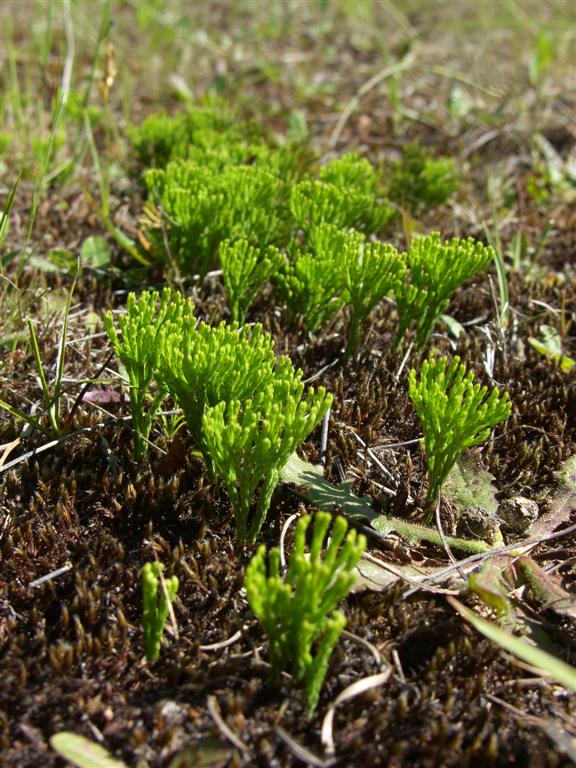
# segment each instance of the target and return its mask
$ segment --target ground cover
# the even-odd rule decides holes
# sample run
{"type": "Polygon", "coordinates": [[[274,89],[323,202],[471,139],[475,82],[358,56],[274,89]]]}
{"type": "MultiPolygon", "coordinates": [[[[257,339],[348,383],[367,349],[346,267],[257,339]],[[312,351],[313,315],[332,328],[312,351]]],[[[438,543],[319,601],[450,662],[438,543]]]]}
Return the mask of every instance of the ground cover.
{"type": "MultiPolygon", "coordinates": [[[[210,3],[144,2],[35,4],[36,21],[16,2],[2,6],[3,81],[0,366],[0,610],[3,682],[0,694],[0,741],[6,766],[64,765],[58,732],[81,734],[128,766],[261,765],[567,765],[574,757],[574,580],[576,485],[576,288],[574,261],[573,13],[568,3],[281,3],[210,3]],[[322,568],[339,557],[334,542],[321,554],[322,532],[305,541],[303,515],[322,509],[345,519],[366,545],[353,592],[344,599],[347,576],[308,630],[305,613],[276,638],[277,606],[307,577],[302,609],[331,591],[322,568]],[[166,287],[189,298],[163,314],[142,303],[132,347],[122,347],[131,331],[121,318],[139,295],[166,287]],[[451,420],[424,406],[457,397],[434,358],[461,359],[472,380],[451,420]],[[484,384],[501,405],[462,416],[484,384]],[[434,447],[459,461],[447,480],[425,451],[434,447]],[[270,578],[295,554],[284,584],[267,583],[263,545],[271,552],[270,578]],[[150,623],[143,626],[142,570],[159,561],[145,603],[150,623]],[[290,641],[310,631],[309,656],[291,651],[290,641]]],[[[97,765],[82,743],[77,764],[97,765]]]]}

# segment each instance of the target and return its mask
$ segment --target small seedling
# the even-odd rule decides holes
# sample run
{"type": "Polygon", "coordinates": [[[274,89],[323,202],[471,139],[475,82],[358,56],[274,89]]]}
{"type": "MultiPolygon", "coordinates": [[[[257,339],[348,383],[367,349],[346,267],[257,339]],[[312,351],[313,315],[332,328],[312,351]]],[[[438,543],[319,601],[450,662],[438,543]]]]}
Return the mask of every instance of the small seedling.
{"type": "Polygon", "coordinates": [[[454,238],[448,241],[442,241],[438,232],[434,232],[424,237],[416,237],[412,242],[407,256],[410,270],[408,278],[398,285],[395,291],[399,320],[399,328],[396,345],[399,345],[406,330],[414,322],[416,326],[416,342],[418,347],[422,347],[428,339],[438,319],[448,306],[453,292],[469,278],[487,268],[494,258],[494,250],[470,238],[466,239],[454,238]]]}
{"type": "Polygon", "coordinates": [[[296,525],[295,548],[290,557],[285,575],[280,573],[280,552],[278,548],[271,549],[266,563],[266,547],[261,545],[247,568],[245,582],[249,604],[269,637],[271,665],[276,672],[289,671],[304,687],[308,699],[310,715],[315,710],[332,652],[346,623],[345,615],[336,609],[339,602],[346,597],[355,579],[353,571],[365,548],[365,537],[353,530],[348,532],[348,523],[342,516],[335,519],[323,558],[322,552],[331,522],[331,515],[320,511],[315,515],[309,554],[305,552],[306,532],[312,520],[310,515],[303,516],[296,525]]]}
{"type": "Polygon", "coordinates": [[[149,562],[144,565],[142,572],[143,619],[144,635],[144,646],[147,660],[154,663],[159,657],[164,626],[169,612],[169,605],[173,600],[178,590],[179,584],[178,578],[174,575],[172,577],[163,579],[163,586],[161,582],[161,573],[164,568],[163,564],[156,562],[149,562]]]}
{"type": "Polygon", "coordinates": [[[464,450],[484,442],[489,436],[492,428],[510,415],[511,405],[507,391],[502,394],[495,387],[488,396],[487,387],[473,382],[473,372],[468,372],[456,355],[451,362],[446,358],[440,357],[423,361],[419,379],[414,368],[409,372],[409,394],[422,424],[428,465],[429,486],[426,499],[429,508],[433,506],[450,471],[464,450]]]}
{"type": "Polygon", "coordinates": [[[219,250],[219,257],[222,268],[224,281],[227,291],[232,319],[241,325],[245,322],[246,315],[257,294],[272,276],[277,273],[283,261],[283,257],[277,248],[270,246],[264,250],[252,246],[245,238],[232,243],[228,239],[221,244],[219,250]]]}
{"type": "Polygon", "coordinates": [[[301,380],[301,372],[286,370],[281,377],[277,374],[274,381],[259,392],[257,396],[242,403],[238,401],[222,402],[206,411],[203,420],[203,434],[204,444],[214,470],[222,478],[230,496],[235,515],[238,539],[252,543],[256,540],[267,514],[274,490],[279,480],[281,471],[291,455],[323,418],[333,399],[321,386],[316,392],[310,388],[302,400],[304,385],[301,380]]]}
{"type": "Polygon", "coordinates": [[[104,326],[116,354],[126,371],[130,386],[130,399],[134,436],[135,458],[140,460],[147,451],[148,441],[154,418],[167,392],[165,385],[156,379],[158,386],[153,394],[152,389],[158,359],[160,342],[160,330],[168,323],[174,329],[182,329],[186,321],[193,322],[193,306],[190,300],[166,288],[161,295],[155,291],[142,293],[138,299],[134,293],[128,294],[127,313],[119,318],[118,323],[120,336],[117,332],[111,312],[107,312],[103,317],[104,326]]]}

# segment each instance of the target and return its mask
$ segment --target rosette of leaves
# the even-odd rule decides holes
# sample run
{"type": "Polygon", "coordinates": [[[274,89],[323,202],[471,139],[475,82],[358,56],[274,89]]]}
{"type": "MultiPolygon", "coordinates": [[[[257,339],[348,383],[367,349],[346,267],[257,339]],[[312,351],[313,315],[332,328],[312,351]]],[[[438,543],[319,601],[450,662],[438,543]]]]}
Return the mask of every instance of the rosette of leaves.
{"type": "Polygon", "coordinates": [[[157,291],[145,291],[137,298],[133,292],[128,295],[126,314],[119,316],[116,328],[112,312],[107,312],[103,318],[103,323],[116,355],[125,369],[129,382],[129,391],[134,437],[135,458],[140,459],[146,453],[153,420],[167,392],[166,385],[155,377],[160,347],[161,329],[169,324],[174,330],[174,345],[178,344],[177,338],[186,322],[193,322],[193,305],[190,299],[186,299],[180,294],[166,287],[160,295],[157,291]]]}
{"type": "Polygon", "coordinates": [[[164,589],[161,583],[161,573],[164,568],[163,564],[156,562],[148,562],[143,566],[142,575],[143,621],[145,654],[149,662],[156,661],[159,657],[164,626],[169,612],[169,601],[173,601],[178,590],[179,584],[178,578],[174,575],[172,577],[163,579],[164,589]]]}
{"type": "Polygon", "coordinates": [[[268,512],[273,492],[279,480],[281,471],[291,455],[321,420],[330,406],[332,398],[321,386],[315,391],[310,388],[303,399],[304,386],[300,372],[287,369],[275,374],[274,380],[262,388],[252,399],[221,402],[206,411],[202,423],[204,444],[214,471],[224,482],[232,503],[239,541],[252,543],[256,540],[268,512]]]}
{"type": "Polygon", "coordinates": [[[360,347],[362,330],[371,311],[388,293],[402,284],[408,271],[407,269],[405,255],[399,253],[392,245],[379,242],[368,243],[348,238],[340,256],[341,270],[345,287],[346,302],[351,308],[346,355],[347,359],[357,356],[360,347]]]}
{"type": "Polygon", "coordinates": [[[445,480],[458,459],[466,449],[482,443],[488,438],[493,427],[509,417],[511,409],[508,392],[501,394],[497,388],[493,388],[488,395],[487,387],[474,382],[473,372],[468,372],[457,355],[452,360],[442,357],[424,360],[419,377],[413,368],[409,373],[409,394],[422,424],[428,467],[428,483],[427,502],[430,507],[435,503],[445,480]]]}
{"type": "Polygon", "coordinates": [[[278,280],[291,316],[301,316],[307,330],[313,333],[326,324],[345,303],[343,275],[340,266],[340,258],[346,244],[361,243],[364,237],[359,233],[343,230],[331,224],[321,224],[311,230],[304,248],[296,250],[291,261],[286,262],[284,270],[280,274],[278,280]]]}
{"type": "Polygon", "coordinates": [[[262,247],[282,239],[288,225],[284,223],[282,214],[283,200],[283,184],[278,177],[262,168],[248,165],[226,166],[220,170],[189,162],[168,163],[165,170],[155,169],[145,174],[145,180],[154,201],[163,213],[160,222],[152,219],[146,222],[145,231],[146,236],[161,259],[171,257],[185,275],[204,274],[216,265],[218,246],[225,239],[245,239],[262,247]]]}
{"type": "Polygon", "coordinates": [[[446,157],[435,158],[418,143],[411,143],[404,148],[401,160],[391,166],[389,173],[388,196],[393,200],[401,205],[415,215],[431,210],[445,202],[456,190],[458,181],[456,165],[453,159],[446,157]]]}
{"type": "Polygon", "coordinates": [[[426,343],[439,317],[448,306],[453,292],[469,278],[486,269],[494,258],[493,249],[469,238],[465,239],[455,238],[443,242],[438,231],[423,237],[416,237],[412,240],[407,256],[409,267],[408,277],[396,287],[395,294],[399,320],[399,330],[397,338],[397,346],[401,343],[403,334],[413,322],[416,326],[416,343],[419,348],[426,343]]]}
{"type": "Polygon", "coordinates": [[[309,553],[306,553],[306,533],[312,519],[309,514],[299,519],[296,528],[294,550],[290,556],[286,573],[282,576],[280,570],[280,552],[278,548],[271,549],[267,559],[265,546],[261,545],[246,570],[245,585],[249,604],[265,630],[270,642],[270,661],[275,672],[288,671],[302,684],[307,695],[310,715],[315,711],[332,652],[346,623],[345,615],[336,609],[340,601],[346,597],[355,579],[354,570],[366,546],[365,537],[348,528],[348,524],[343,517],[336,517],[329,535],[331,516],[323,511],[315,515],[309,553]]]}
{"type": "Polygon", "coordinates": [[[202,430],[202,418],[206,409],[219,403],[236,400],[243,402],[269,383],[275,377],[287,376],[294,370],[289,358],[276,358],[274,351],[274,342],[271,336],[263,332],[261,325],[239,327],[236,322],[229,325],[224,322],[214,327],[200,321],[197,325],[188,324],[183,328],[175,324],[167,325],[160,334],[158,364],[158,377],[167,387],[184,411],[188,426],[197,444],[203,449],[202,430]]]}
{"type": "Polygon", "coordinates": [[[284,257],[276,247],[272,246],[261,249],[251,245],[245,238],[233,242],[226,240],[220,244],[219,257],[229,301],[230,310],[232,319],[241,325],[245,322],[246,315],[257,294],[278,270],[284,261],[284,257]]]}

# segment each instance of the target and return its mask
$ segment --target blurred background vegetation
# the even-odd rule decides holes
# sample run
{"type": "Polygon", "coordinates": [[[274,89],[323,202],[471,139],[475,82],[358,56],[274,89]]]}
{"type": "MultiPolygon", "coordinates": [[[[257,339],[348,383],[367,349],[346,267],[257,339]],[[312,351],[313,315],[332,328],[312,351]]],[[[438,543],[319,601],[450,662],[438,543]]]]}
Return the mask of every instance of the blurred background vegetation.
{"type": "Polygon", "coordinates": [[[470,154],[477,142],[487,143],[504,135],[521,147],[537,131],[560,137],[566,132],[573,112],[575,9],[571,0],[498,0],[437,2],[429,0],[237,0],[202,2],[167,0],[5,0],[1,7],[2,117],[0,140],[4,168],[22,169],[29,178],[41,173],[50,181],[68,178],[85,160],[87,119],[99,140],[104,129],[111,135],[113,152],[120,161],[124,154],[123,127],[162,107],[170,111],[208,94],[215,94],[298,139],[311,135],[323,148],[361,142],[378,149],[403,137],[452,143],[452,149],[470,154]],[[337,122],[347,107],[351,110],[344,126],[337,122]]]}

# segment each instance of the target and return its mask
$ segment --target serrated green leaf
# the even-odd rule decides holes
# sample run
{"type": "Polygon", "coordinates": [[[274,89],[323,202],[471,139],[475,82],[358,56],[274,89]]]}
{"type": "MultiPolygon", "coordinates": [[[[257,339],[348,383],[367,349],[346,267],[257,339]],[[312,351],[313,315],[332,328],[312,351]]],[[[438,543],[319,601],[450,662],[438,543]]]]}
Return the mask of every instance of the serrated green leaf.
{"type": "Polygon", "coordinates": [[[365,518],[372,521],[378,514],[372,509],[370,497],[358,497],[350,489],[350,483],[346,482],[338,486],[332,484],[323,477],[324,471],[323,466],[313,465],[301,459],[294,453],[283,468],[281,474],[281,479],[285,482],[293,483],[306,491],[306,497],[320,508],[330,511],[340,511],[348,517],[355,518],[365,518]]]}
{"type": "Polygon", "coordinates": [[[55,751],[78,768],[128,768],[124,762],[115,758],[103,747],[80,735],[69,732],[60,732],[53,735],[50,739],[50,744],[55,751]]]}
{"type": "Polygon", "coordinates": [[[443,486],[442,493],[449,498],[455,504],[459,511],[476,507],[480,507],[489,513],[495,515],[498,507],[498,502],[495,495],[497,490],[493,484],[494,476],[486,470],[481,468],[472,455],[468,453],[460,457],[450,472],[443,486]]]}

